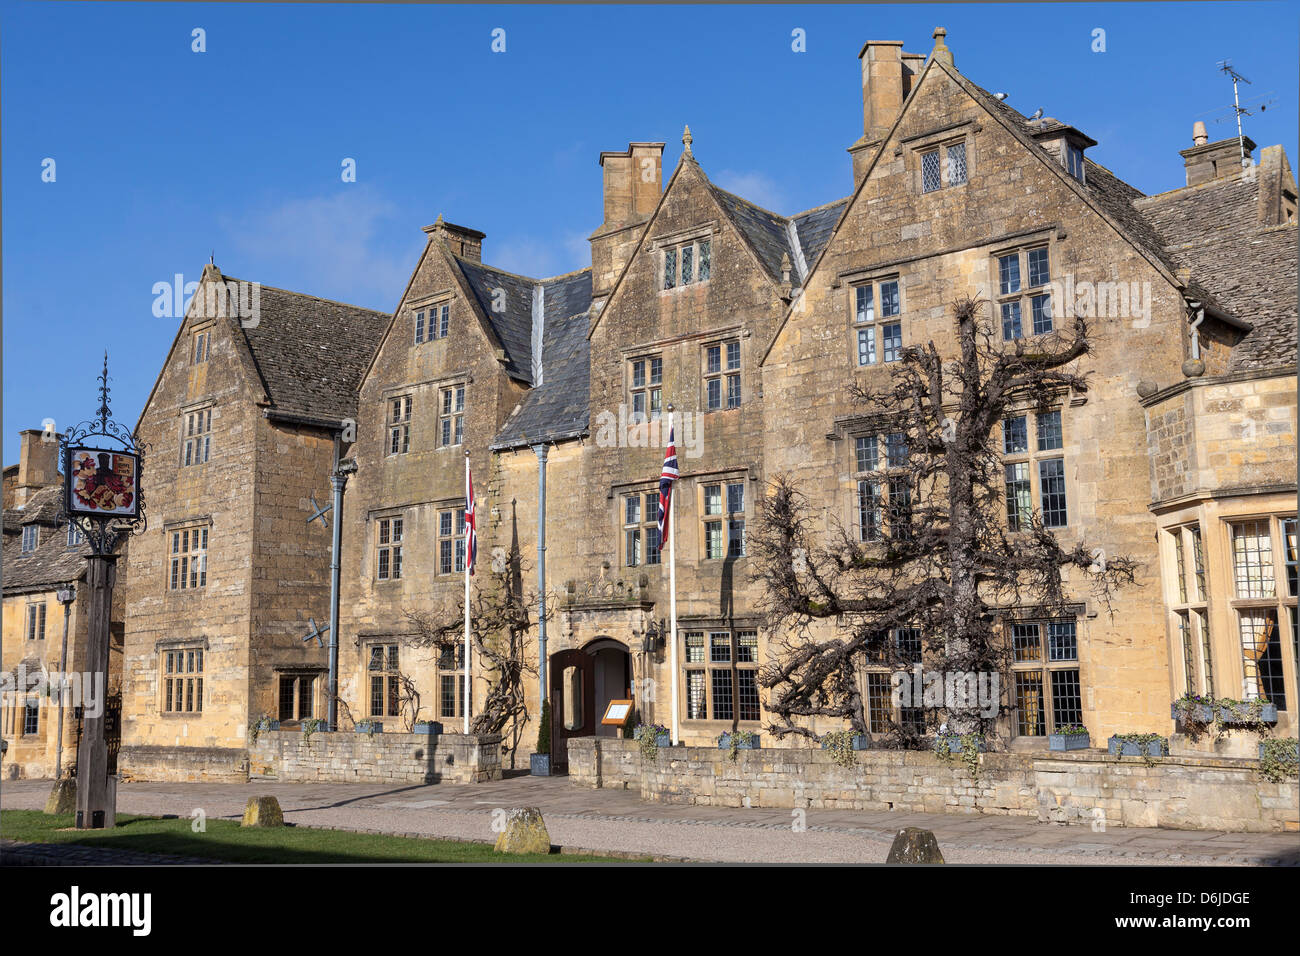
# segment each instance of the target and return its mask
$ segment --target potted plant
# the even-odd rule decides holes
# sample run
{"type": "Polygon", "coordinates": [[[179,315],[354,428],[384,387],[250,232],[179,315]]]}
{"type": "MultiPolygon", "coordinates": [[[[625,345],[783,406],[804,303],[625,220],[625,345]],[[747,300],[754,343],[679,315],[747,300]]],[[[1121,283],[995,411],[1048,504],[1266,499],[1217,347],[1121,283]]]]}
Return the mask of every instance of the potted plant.
{"type": "Polygon", "coordinates": [[[866,734],[855,733],[850,730],[828,732],[820,738],[821,748],[831,752],[832,759],[839,765],[847,767],[853,766],[856,761],[852,752],[870,749],[871,740],[870,736],[866,734]]]}
{"type": "Polygon", "coordinates": [[[1227,725],[1257,727],[1262,724],[1276,723],[1278,718],[1278,707],[1262,697],[1244,701],[1227,698],[1221,698],[1217,701],[1219,722],[1227,725]]]}
{"type": "Polygon", "coordinates": [[[1215,704],[1214,698],[1188,692],[1171,703],[1171,719],[1185,723],[1206,724],[1210,723],[1214,718],[1215,704]]]}
{"type": "Polygon", "coordinates": [[[1151,733],[1129,733],[1112,735],[1108,742],[1108,752],[1115,757],[1130,756],[1142,756],[1148,758],[1162,757],[1167,754],[1167,740],[1159,735],[1151,733]]]}
{"type": "Polygon", "coordinates": [[[435,735],[442,734],[444,730],[443,726],[440,722],[423,720],[416,720],[413,725],[412,732],[416,734],[427,735],[435,735]]]}
{"type": "Polygon", "coordinates": [[[729,749],[732,761],[738,758],[738,751],[744,749],[760,749],[760,734],[747,731],[736,731],[734,732],[724,732],[718,739],[719,749],[729,749]]]}
{"type": "Polygon", "coordinates": [[[1090,747],[1090,736],[1088,730],[1081,725],[1073,724],[1057,728],[1055,732],[1049,735],[1049,750],[1056,751],[1082,750],[1090,747]]]}
{"type": "Polygon", "coordinates": [[[657,756],[657,752],[660,747],[671,747],[671,734],[669,728],[660,724],[638,724],[633,732],[633,739],[639,742],[642,754],[645,759],[653,761],[657,756]]]}
{"type": "Polygon", "coordinates": [[[250,743],[255,743],[261,733],[280,729],[280,720],[274,720],[264,713],[249,724],[249,733],[250,743]]]}
{"type": "Polygon", "coordinates": [[[365,719],[355,722],[354,727],[355,732],[360,733],[364,733],[370,736],[383,732],[383,726],[382,722],[368,719],[365,719]]]}
{"type": "Polygon", "coordinates": [[[536,752],[530,755],[530,774],[534,776],[551,776],[551,704],[549,698],[543,701],[539,722],[536,752]]]}
{"type": "Polygon", "coordinates": [[[979,733],[964,735],[948,732],[941,732],[935,737],[934,748],[937,752],[946,752],[952,754],[962,753],[966,749],[966,743],[969,741],[976,752],[986,752],[986,742],[983,734],[979,733]]]}

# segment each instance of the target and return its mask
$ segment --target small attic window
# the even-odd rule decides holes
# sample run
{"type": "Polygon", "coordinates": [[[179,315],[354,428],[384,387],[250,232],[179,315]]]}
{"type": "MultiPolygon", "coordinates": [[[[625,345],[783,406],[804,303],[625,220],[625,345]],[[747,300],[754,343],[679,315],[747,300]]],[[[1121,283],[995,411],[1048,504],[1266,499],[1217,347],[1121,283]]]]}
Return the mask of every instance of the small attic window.
{"type": "Polygon", "coordinates": [[[22,535],[21,552],[25,554],[35,550],[39,542],[39,527],[33,523],[22,527],[22,535]]]}
{"type": "Polygon", "coordinates": [[[1064,160],[1067,170],[1072,177],[1081,182],[1085,181],[1083,154],[1083,149],[1077,145],[1066,142],[1064,146],[1064,160]]]}

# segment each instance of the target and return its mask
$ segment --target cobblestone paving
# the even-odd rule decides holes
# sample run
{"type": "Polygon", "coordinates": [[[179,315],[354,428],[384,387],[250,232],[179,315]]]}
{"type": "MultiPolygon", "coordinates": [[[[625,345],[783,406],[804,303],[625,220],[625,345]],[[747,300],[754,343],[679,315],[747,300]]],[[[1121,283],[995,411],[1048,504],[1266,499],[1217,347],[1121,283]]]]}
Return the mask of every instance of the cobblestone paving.
{"type": "MultiPolygon", "coordinates": [[[[553,842],[565,848],[711,861],[777,863],[881,863],[898,828],[915,825],[935,832],[947,862],[1011,864],[1131,864],[1300,865],[1300,833],[1254,834],[1113,827],[1098,833],[1089,827],[1044,824],[1018,817],[808,809],[801,820],[789,810],[706,807],[645,802],[634,791],[581,789],[564,778],[535,778],[524,775],[479,785],[298,784],[261,781],[245,784],[124,783],[119,787],[118,813],[187,816],[198,807],[211,817],[239,819],[250,796],[271,794],[279,800],[288,822],[378,833],[492,841],[493,810],[522,806],[540,807],[553,842]]],[[[0,806],[39,810],[49,792],[50,781],[5,781],[0,788],[0,806]]]]}

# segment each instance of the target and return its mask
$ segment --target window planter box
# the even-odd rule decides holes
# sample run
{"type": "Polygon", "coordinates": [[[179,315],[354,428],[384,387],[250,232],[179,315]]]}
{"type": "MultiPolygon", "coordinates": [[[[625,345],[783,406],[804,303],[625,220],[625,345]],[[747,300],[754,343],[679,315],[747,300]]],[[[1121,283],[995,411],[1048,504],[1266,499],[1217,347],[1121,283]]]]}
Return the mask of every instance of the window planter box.
{"type": "Polygon", "coordinates": [[[542,754],[534,753],[530,755],[530,775],[547,777],[551,776],[551,756],[548,754],[542,754]]]}
{"type": "MultiPolygon", "coordinates": [[[[863,734],[854,734],[851,739],[851,749],[856,751],[869,750],[871,747],[871,736],[863,734]]],[[[821,749],[825,750],[830,749],[830,742],[826,740],[822,740],[821,745],[821,749]]]]}
{"type": "Polygon", "coordinates": [[[656,734],[656,748],[665,748],[671,746],[671,734],[656,734]]]}
{"type": "Polygon", "coordinates": [[[416,734],[427,735],[435,735],[444,733],[443,726],[440,722],[426,721],[415,721],[412,732],[416,734]]]}
{"type": "MultiPolygon", "coordinates": [[[[1254,719],[1253,708],[1247,704],[1239,707],[1223,706],[1219,708],[1220,721],[1225,724],[1234,725],[1253,723],[1254,719]]],[[[1266,723],[1276,723],[1278,719],[1278,710],[1276,704],[1268,703],[1260,707],[1258,719],[1266,723]]]]}
{"type": "Polygon", "coordinates": [[[374,721],[362,721],[356,723],[354,729],[356,733],[373,734],[383,733],[383,723],[374,721]]]}
{"type": "MultiPolygon", "coordinates": [[[[755,749],[760,749],[760,734],[754,733],[748,742],[743,739],[737,739],[736,746],[736,750],[755,749]]],[[[718,740],[718,745],[719,749],[731,749],[731,733],[723,733],[718,740]]]]}
{"type": "MultiPolygon", "coordinates": [[[[963,752],[963,745],[960,735],[946,734],[944,735],[937,735],[935,749],[941,751],[946,746],[949,753],[958,754],[963,752]]],[[[981,738],[976,741],[977,752],[986,752],[986,743],[984,739],[981,738]]]]}
{"type": "Polygon", "coordinates": [[[1167,743],[1164,739],[1155,740],[1145,744],[1127,740],[1121,740],[1113,735],[1108,742],[1108,752],[1112,755],[1160,757],[1165,756],[1167,743]]]}
{"type": "Polygon", "coordinates": [[[263,718],[256,723],[257,732],[278,731],[281,725],[279,720],[267,719],[263,718]]]}
{"type": "Polygon", "coordinates": [[[1214,718],[1213,708],[1204,704],[1195,705],[1187,709],[1185,714],[1175,701],[1171,706],[1171,719],[1178,721],[1184,721],[1189,718],[1196,723],[1207,724],[1212,722],[1214,718]]]}
{"type": "Polygon", "coordinates": [[[1088,749],[1091,745],[1090,734],[1049,734],[1049,751],[1067,751],[1088,749]]]}

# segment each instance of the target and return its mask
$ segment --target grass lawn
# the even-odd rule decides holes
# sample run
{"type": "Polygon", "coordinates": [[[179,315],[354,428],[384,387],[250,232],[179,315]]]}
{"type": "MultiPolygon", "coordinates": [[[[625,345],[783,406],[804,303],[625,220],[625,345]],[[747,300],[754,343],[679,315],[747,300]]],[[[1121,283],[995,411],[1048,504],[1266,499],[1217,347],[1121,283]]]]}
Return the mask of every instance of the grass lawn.
{"type": "Polygon", "coordinates": [[[271,828],[242,828],[237,821],[207,819],[205,833],[192,832],[190,818],[164,819],[153,817],[118,815],[116,829],[72,831],[74,815],[47,815],[40,811],[4,810],[0,812],[0,837],[19,841],[52,844],[69,844],[210,859],[238,863],[435,863],[630,862],[622,859],[572,855],[508,855],[495,853],[490,845],[433,839],[417,839],[295,827],[271,828]]]}

